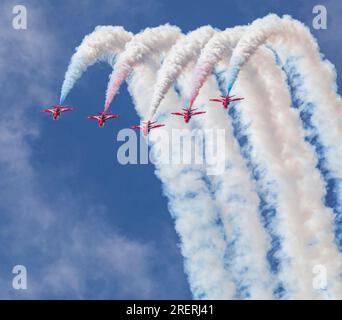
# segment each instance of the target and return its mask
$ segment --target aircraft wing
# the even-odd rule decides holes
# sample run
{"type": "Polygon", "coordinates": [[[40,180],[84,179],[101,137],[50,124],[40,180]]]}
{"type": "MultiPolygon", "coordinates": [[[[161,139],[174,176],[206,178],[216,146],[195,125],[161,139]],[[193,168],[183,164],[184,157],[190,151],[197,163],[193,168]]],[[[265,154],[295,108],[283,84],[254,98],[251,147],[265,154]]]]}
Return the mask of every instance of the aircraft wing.
{"type": "Polygon", "coordinates": [[[117,115],[110,115],[106,117],[106,120],[118,118],[120,117],[117,115]]]}
{"type": "Polygon", "coordinates": [[[222,102],[222,99],[210,99],[210,101],[218,102],[222,102]]]}
{"type": "Polygon", "coordinates": [[[166,125],[162,124],[158,124],[160,125],[156,125],[149,127],[152,129],[162,127],[166,125]]]}
{"type": "Polygon", "coordinates": [[[184,114],[177,112],[173,112],[175,113],[171,113],[171,114],[179,116],[184,116],[184,114]]]}
{"type": "Polygon", "coordinates": [[[61,108],[62,109],[59,111],[63,112],[72,111],[75,109],[73,108],[63,108],[65,107],[61,108]]]}
{"type": "Polygon", "coordinates": [[[48,112],[52,113],[55,111],[52,109],[44,109],[42,110],[40,111],[42,112],[44,112],[48,113],[48,112]]]}
{"type": "Polygon", "coordinates": [[[236,101],[242,100],[245,98],[237,98],[230,100],[231,102],[236,101]]]}
{"type": "Polygon", "coordinates": [[[207,111],[203,111],[201,112],[195,112],[191,115],[196,115],[205,114],[206,112],[207,111]]]}
{"type": "Polygon", "coordinates": [[[97,116],[88,116],[87,118],[91,120],[99,120],[99,117],[97,116]]]}
{"type": "Polygon", "coordinates": [[[141,126],[139,125],[133,125],[135,126],[131,126],[131,128],[136,129],[141,129],[141,126]]]}

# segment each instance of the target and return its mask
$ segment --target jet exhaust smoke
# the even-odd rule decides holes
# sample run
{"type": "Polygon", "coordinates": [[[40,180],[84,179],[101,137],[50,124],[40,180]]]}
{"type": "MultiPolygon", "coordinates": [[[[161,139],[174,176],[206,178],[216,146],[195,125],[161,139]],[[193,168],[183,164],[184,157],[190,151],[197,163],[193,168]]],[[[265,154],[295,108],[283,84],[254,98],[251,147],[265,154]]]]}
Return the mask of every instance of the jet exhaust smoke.
{"type": "Polygon", "coordinates": [[[152,119],[155,115],[159,106],[165,95],[173,84],[175,83],[180,75],[191,61],[197,59],[202,49],[209,40],[214,34],[215,32],[213,28],[209,26],[205,26],[189,33],[185,36],[178,40],[178,42],[172,47],[158,73],[157,80],[154,87],[155,89],[153,93],[151,105],[151,114],[149,118],[152,119]]]}
{"type": "Polygon", "coordinates": [[[97,26],[94,31],[85,37],[79,47],[76,48],[76,51],[72,57],[64,78],[61,91],[60,100],[60,104],[63,104],[67,96],[77,81],[87,69],[90,66],[103,59],[113,58],[124,49],[126,43],[133,37],[132,33],[125,31],[123,27],[114,26],[97,26]]]}
{"type": "Polygon", "coordinates": [[[114,67],[114,69],[110,77],[107,88],[104,111],[107,111],[111,102],[118,91],[122,83],[130,74],[136,64],[141,63],[151,54],[159,54],[160,55],[164,52],[168,51],[181,35],[181,30],[177,27],[168,25],[164,25],[156,28],[148,28],[138,34],[127,44],[124,52],[120,56],[114,67]]]}

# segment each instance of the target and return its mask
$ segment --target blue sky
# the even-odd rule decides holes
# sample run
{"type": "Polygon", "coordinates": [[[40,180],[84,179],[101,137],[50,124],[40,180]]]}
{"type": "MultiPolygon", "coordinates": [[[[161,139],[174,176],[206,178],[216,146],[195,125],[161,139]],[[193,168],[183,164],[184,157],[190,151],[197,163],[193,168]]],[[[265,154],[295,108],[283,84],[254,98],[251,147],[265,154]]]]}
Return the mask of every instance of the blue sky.
{"type": "MultiPolygon", "coordinates": [[[[153,165],[124,166],[117,164],[116,153],[119,143],[115,141],[117,131],[139,122],[125,85],[111,107],[122,117],[99,130],[94,122],[86,121],[86,116],[102,109],[104,94],[110,69],[108,65],[98,64],[90,68],[76,85],[66,101],[78,109],[55,123],[39,111],[41,107],[58,103],[60,88],[70,57],[85,35],[91,32],[96,25],[122,25],[125,29],[135,33],[147,27],[168,23],[178,25],[185,33],[207,23],[221,29],[239,24],[244,25],[268,13],[289,14],[311,27],[312,9],[317,1],[257,1],[204,1],[111,0],[95,1],[88,0],[38,1],[21,1],[28,9],[28,31],[17,31],[11,28],[12,8],[18,2],[5,0],[0,6],[0,40],[1,100],[0,137],[0,298],[102,298],[120,299],[131,298],[180,299],[191,298],[176,235],[159,180],[155,177],[153,165]],[[28,290],[19,292],[11,289],[12,266],[22,264],[28,268],[28,290]]],[[[319,2],[328,8],[328,30],[313,31],[318,40],[322,51],[338,70],[342,70],[341,51],[342,38],[338,37],[339,22],[342,6],[338,0],[319,2]]]]}

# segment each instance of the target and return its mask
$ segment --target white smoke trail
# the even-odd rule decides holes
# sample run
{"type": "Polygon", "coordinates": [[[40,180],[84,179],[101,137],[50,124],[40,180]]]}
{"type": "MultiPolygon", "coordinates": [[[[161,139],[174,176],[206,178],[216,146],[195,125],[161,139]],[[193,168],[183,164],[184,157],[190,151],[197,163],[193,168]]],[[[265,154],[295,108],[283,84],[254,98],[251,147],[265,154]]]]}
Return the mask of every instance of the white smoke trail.
{"type": "Polygon", "coordinates": [[[198,95],[201,88],[210,74],[211,74],[216,64],[229,54],[236,45],[239,40],[244,32],[245,28],[240,26],[233,28],[229,28],[213,36],[212,38],[203,49],[194,71],[192,87],[190,97],[190,105],[193,105],[198,95]]]}
{"type": "Polygon", "coordinates": [[[254,59],[259,72],[252,70],[249,75],[242,71],[238,89],[248,93],[248,85],[244,81],[253,75],[260,74],[264,80],[267,87],[263,89],[262,82],[251,86],[248,101],[239,108],[242,121],[250,122],[249,128],[251,141],[257,157],[262,154],[260,161],[265,161],[270,182],[273,178],[279,189],[277,193],[278,210],[276,218],[276,230],[282,235],[282,251],[286,255],[281,261],[285,261],[280,277],[290,292],[289,297],[303,299],[324,297],[325,292],[318,291],[313,288],[312,281],[314,277],[312,270],[315,265],[325,265],[336,278],[339,266],[338,262],[340,258],[333,244],[333,235],[331,231],[326,233],[324,241],[320,237],[321,230],[331,230],[331,212],[323,206],[322,199],[325,193],[323,181],[315,167],[316,161],[312,151],[304,141],[304,135],[297,116],[294,111],[289,108],[290,98],[281,73],[269,61],[266,56],[258,58],[261,54],[255,54],[254,59]],[[274,139],[267,139],[271,134],[274,139]],[[286,263],[286,256],[291,259],[286,263]],[[302,275],[299,281],[298,274],[302,275]]]}
{"type": "MultiPolygon", "coordinates": [[[[270,241],[266,234],[261,222],[259,210],[259,201],[251,178],[232,133],[233,129],[229,118],[221,107],[211,103],[204,118],[193,120],[204,129],[225,129],[225,138],[224,173],[207,177],[211,184],[225,232],[227,241],[231,244],[229,260],[229,269],[237,285],[238,297],[254,299],[272,299],[272,289],[275,285],[270,273],[270,269],[267,263],[266,256],[270,241]]],[[[208,96],[219,94],[216,82],[210,77],[204,85],[197,101],[197,105],[208,105],[208,96]]],[[[183,88],[183,93],[187,98],[191,95],[192,83],[192,73],[186,73],[187,77],[182,76],[180,82],[183,88]]]]}
{"type": "Polygon", "coordinates": [[[149,119],[153,119],[163,98],[170,88],[176,81],[179,76],[191,61],[197,59],[200,54],[201,50],[204,46],[214,34],[215,30],[209,26],[204,26],[187,34],[187,35],[177,41],[168,54],[159,71],[152,98],[151,107],[151,113],[149,119]]]}
{"type": "MultiPolygon", "coordinates": [[[[170,210],[175,222],[176,229],[180,237],[182,253],[185,259],[185,267],[188,275],[191,288],[195,298],[220,299],[230,299],[234,297],[235,286],[228,271],[225,267],[225,256],[226,244],[223,232],[216,222],[217,218],[217,210],[211,198],[210,193],[203,178],[204,173],[190,165],[167,165],[159,164],[156,173],[164,185],[164,191],[168,197],[170,210]],[[187,196],[190,192],[192,196],[187,196]]],[[[148,115],[150,103],[153,91],[153,85],[156,80],[156,73],[160,65],[156,60],[150,61],[135,67],[133,75],[128,83],[129,90],[134,99],[135,105],[142,119],[148,115]]],[[[179,100],[173,91],[169,91],[162,103],[163,110],[171,111],[170,107],[180,104],[179,100]]],[[[168,118],[164,120],[167,125],[168,136],[171,136],[171,128],[183,128],[182,123],[172,118],[168,118]]],[[[154,141],[154,135],[151,131],[150,140],[154,141]]]]}
{"type": "MultiPolygon", "coordinates": [[[[334,157],[327,157],[331,167],[341,174],[341,167],[336,164],[336,156],[342,155],[341,149],[336,143],[337,136],[342,136],[339,124],[341,120],[341,102],[335,91],[331,89],[334,82],[330,81],[322,90],[321,80],[327,78],[330,69],[330,77],[333,81],[331,69],[327,63],[322,63],[317,46],[308,30],[301,24],[288,17],[281,19],[273,14],[253,23],[247,33],[241,40],[235,50],[231,59],[228,80],[228,88],[232,87],[241,68],[258,47],[267,42],[272,43],[272,47],[282,52],[285,58],[290,54],[301,58],[299,69],[307,91],[302,96],[302,101],[312,100],[319,111],[312,110],[316,116],[317,132],[327,146],[331,147],[334,157]],[[333,103],[329,102],[328,97],[332,97],[333,103]]],[[[308,197],[315,195],[310,201],[317,200],[310,203],[312,207],[303,218],[308,220],[307,225],[316,235],[317,247],[325,248],[318,257],[316,261],[324,261],[324,265],[329,271],[331,280],[329,290],[337,298],[341,297],[341,271],[340,256],[337,251],[331,235],[333,231],[332,213],[323,208],[322,199],[325,193],[319,177],[306,175],[306,179],[312,179],[315,183],[306,182],[306,187],[302,186],[302,194],[308,197]]],[[[308,203],[304,203],[307,211],[310,207],[308,203]]],[[[311,160],[311,168],[316,166],[311,160]]]]}
{"type": "Polygon", "coordinates": [[[336,238],[341,252],[342,250],[342,232],[341,228],[342,206],[342,168],[339,160],[342,155],[342,146],[335,142],[340,140],[342,136],[342,104],[341,97],[337,94],[336,81],[336,72],[332,64],[326,60],[322,60],[317,43],[312,37],[308,29],[301,24],[286,17],[284,23],[291,31],[294,36],[288,40],[288,42],[281,43],[275,39],[274,46],[282,57],[283,62],[290,55],[295,61],[295,67],[299,77],[297,77],[296,84],[298,88],[296,91],[296,99],[299,100],[299,112],[304,113],[311,114],[311,121],[314,128],[308,129],[308,136],[316,134],[323,147],[321,158],[325,166],[328,173],[324,173],[327,179],[333,179],[336,183],[335,188],[331,191],[336,199],[336,203],[333,206],[336,216],[336,230],[336,238]],[[301,41],[295,46],[290,50],[293,42],[301,41]]]}
{"type": "Polygon", "coordinates": [[[123,27],[115,26],[97,26],[94,31],[85,37],[79,47],[76,48],[76,51],[72,57],[64,78],[61,91],[60,102],[62,104],[78,79],[80,79],[82,75],[87,69],[87,68],[103,58],[111,58],[121,52],[124,48],[126,43],[133,37],[132,33],[125,31],[123,27]]]}
{"type": "Polygon", "coordinates": [[[234,50],[230,61],[229,68],[228,81],[227,79],[228,86],[227,93],[229,94],[237,78],[242,66],[246,63],[252,54],[258,49],[260,45],[264,44],[266,40],[278,34],[286,34],[286,29],[285,29],[281,19],[277,15],[271,14],[263,18],[255,20],[248,28],[248,29],[244,36],[243,36],[234,50]]]}
{"type": "Polygon", "coordinates": [[[118,91],[123,81],[125,81],[132,71],[133,67],[139,63],[142,63],[149,55],[156,54],[160,55],[164,52],[168,51],[181,35],[181,30],[177,27],[168,25],[164,25],[156,28],[147,28],[142,32],[134,36],[134,37],[127,45],[124,52],[120,56],[114,67],[114,69],[112,73],[107,87],[105,105],[104,110],[107,111],[111,102],[118,91]]]}
{"type": "MultiPolygon", "coordinates": [[[[305,133],[301,125],[300,117],[298,113],[295,109],[289,107],[291,104],[291,97],[287,86],[282,85],[286,83],[286,79],[280,68],[275,68],[274,64],[271,63],[266,66],[261,66],[262,74],[269,89],[268,94],[269,99],[272,103],[272,107],[268,109],[274,122],[277,130],[274,135],[280,146],[280,157],[282,158],[283,166],[290,168],[286,174],[293,195],[297,197],[298,215],[303,221],[303,226],[296,235],[300,240],[307,239],[306,246],[307,257],[303,262],[309,290],[315,290],[315,297],[340,298],[340,294],[341,284],[338,280],[341,267],[341,255],[336,251],[332,223],[332,211],[324,206],[323,199],[326,193],[325,184],[317,168],[317,158],[309,143],[305,142],[305,133]],[[329,270],[330,276],[338,281],[332,287],[330,284],[325,291],[320,291],[314,288],[312,284],[314,266],[323,265],[329,270]],[[332,289],[336,285],[336,289],[332,289]]],[[[302,298],[308,297],[303,295],[302,298]]]]}

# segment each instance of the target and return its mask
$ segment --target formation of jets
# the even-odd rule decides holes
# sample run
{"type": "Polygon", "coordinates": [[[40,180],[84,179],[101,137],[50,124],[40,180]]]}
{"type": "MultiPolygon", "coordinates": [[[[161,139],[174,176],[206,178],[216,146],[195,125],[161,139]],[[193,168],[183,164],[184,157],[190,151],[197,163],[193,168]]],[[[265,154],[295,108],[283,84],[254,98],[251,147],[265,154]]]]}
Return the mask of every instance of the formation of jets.
{"type": "MultiPolygon", "coordinates": [[[[205,111],[195,111],[198,109],[191,106],[186,108],[182,108],[183,112],[174,112],[170,114],[180,116],[184,118],[185,123],[189,123],[190,119],[194,116],[204,114],[207,112],[205,111]]],[[[45,109],[41,110],[42,112],[51,113],[54,120],[58,120],[61,114],[61,113],[74,110],[74,108],[71,108],[67,105],[55,105],[50,108],[45,109]]],[[[104,111],[97,114],[99,115],[90,116],[86,117],[90,120],[98,120],[98,127],[103,127],[107,120],[119,118],[119,115],[114,115],[110,112],[104,111]]],[[[150,120],[138,125],[132,126],[132,128],[141,130],[146,137],[152,129],[159,128],[165,126],[164,124],[157,124],[156,121],[150,121],[150,120]]],[[[222,106],[226,109],[229,107],[230,103],[236,101],[242,100],[245,98],[233,98],[236,96],[232,95],[233,96],[226,95],[221,97],[217,99],[210,99],[210,101],[222,103],[222,106]]]]}

